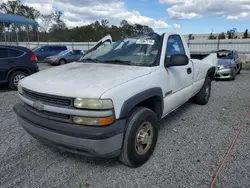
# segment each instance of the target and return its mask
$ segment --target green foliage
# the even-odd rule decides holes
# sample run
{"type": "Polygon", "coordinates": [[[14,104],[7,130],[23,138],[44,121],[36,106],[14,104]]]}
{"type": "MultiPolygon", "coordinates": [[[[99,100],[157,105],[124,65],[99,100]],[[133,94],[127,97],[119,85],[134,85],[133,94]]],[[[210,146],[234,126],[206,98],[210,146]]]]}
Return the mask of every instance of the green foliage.
{"type": "Polygon", "coordinates": [[[194,40],[195,39],[193,35],[194,34],[189,34],[188,36],[189,40],[194,40]]]}
{"type": "Polygon", "coordinates": [[[225,39],[226,37],[224,32],[220,33],[222,34],[219,34],[218,38],[221,39],[225,39]]]}
{"type": "Polygon", "coordinates": [[[233,39],[237,38],[236,33],[237,29],[236,31],[236,28],[234,28],[232,29],[227,31],[228,40],[229,39],[233,39]]]}
{"type": "Polygon", "coordinates": [[[207,39],[214,40],[212,39],[216,39],[218,38],[214,35],[213,34],[211,31],[209,38],[207,39]]]}
{"type": "Polygon", "coordinates": [[[248,29],[246,29],[244,33],[243,38],[246,39],[248,38],[248,29]]]}

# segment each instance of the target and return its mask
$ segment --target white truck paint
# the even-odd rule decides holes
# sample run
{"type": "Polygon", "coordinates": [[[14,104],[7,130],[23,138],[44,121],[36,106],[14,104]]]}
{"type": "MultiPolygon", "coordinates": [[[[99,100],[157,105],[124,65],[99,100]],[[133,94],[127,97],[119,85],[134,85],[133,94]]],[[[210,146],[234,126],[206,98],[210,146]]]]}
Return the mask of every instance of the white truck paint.
{"type": "MultiPolygon", "coordinates": [[[[152,97],[152,93],[147,93],[156,87],[161,93],[157,96],[162,96],[161,100],[158,106],[163,104],[163,108],[160,114],[159,118],[165,116],[186,102],[192,97],[197,95],[203,88],[205,84],[210,84],[205,81],[209,78],[213,79],[215,68],[217,65],[217,54],[212,54],[201,60],[191,59],[188,47],[185,38],[175,33],[169,34],[165,33],[162,37],[162,44],[159,50],[160,54],[159,63],[157,66],[135,66],[116,64],[111,64],[87,62],[76,62],[46,70],[26,78],[20,81],[20,87],[39,94],[53,96],[73,98],[96,99],[112,99],[114,114],[116,121],[121,120],[125,122],[124,128],[123,132],[115,136],[115,140],[111,141],[112,137],[108,138],[110,150],[106,148],[104,153],[103,148],[98,148],[95,140],[95,147],[89,146],[90,141],[83,137],[82,144],[82,148],[86,148],[98,154],[104,154],[108,151],[119,150],[126,151],[123,148],[128,146],[122,146],[123,140],[127,138],[126,134],[137,134],[135,133],[126,133],[132,129],[129,124],[129,113],[124,116],[125,103],[135,98],[142,103],[139,99],[143,92],[143,97],[147,96],[152,97]],[[167,52],[172,39],[177,39],[180,38],[178,45],[183,44],[183,49],[188,60],[187,64],[180,66],[166,66],[166,60],[168,56],[167,52]],[[112,142],[116,142],[119,148],[112,148],[112,142]],[[89,145],[84,145],[85,141],[89,145]]],[[[99,111],[75,109],[73,110],[63,110],[64,115],[74,115],[75,112],[78,116],[94,117],[99,111]]],[[[133,160],[125,157],[121,161],[130,166],[138,166],[138,162],[133,162],[133,160]]],[[[48,106],[50,104],[44,104],[48,112],[60,113],[63,111],[57,108],[48,106]]],[[[32,98],[25,100],[20,92],[21,99],[30,106],[34,106],[37,101],[32,98]]],[[[61,139],[55,135],[65,145],[72,145],[74,138],[70,138],[71,142],[65,138],[61,139]]],[[[109,35],[105,40],[100,40],[101,43],[97,44],[97,48],[107,40],[112,41],[109,35]]],[[[45,134],[40,136],[45,137],[46,133],[32,129],[34,134],[45,134]]],[[[140,104],[130,102],[129,106],[133,109],[140,104]]],[[[30,125],[26,125],[21,117],[20,121],[27,130],[30,125]]],[[[20,113],[16,106],[16,111],[20,119],[20,113]]],[[[147,45],[155,44],[150,40],[147,45]]],[[[100,146],[105,145],[103,140],[100,146]]],[[[151,107],[146,104],[147,109],[151,107]]],[[[106,113],[112,113],[111,110],[106,113]]],[[[80,129],[84,129],[83,125],[80,129]]]]}

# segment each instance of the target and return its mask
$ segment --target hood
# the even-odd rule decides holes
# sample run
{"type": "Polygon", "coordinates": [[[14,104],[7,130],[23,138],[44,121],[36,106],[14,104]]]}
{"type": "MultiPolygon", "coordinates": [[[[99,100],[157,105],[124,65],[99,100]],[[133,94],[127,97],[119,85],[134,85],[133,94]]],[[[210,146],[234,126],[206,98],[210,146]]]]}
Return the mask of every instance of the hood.
{"type": "Polygon", "coordinates": [[[233,64],[233,60],[229,59],[218,59],[218,65],[221,66],[228,66],[233,64]]]}
{"type": "Polygon", "coordinates": [[[124,65],[105,64],[99,63],[88,63],[76,62],[74,63],[68,64],[61,66],[48,69],[37,73],[32,75],[25,78],[20,81],[20,85],[26,88],[37,92],[54,95],[69,97],[78,97],[95,98],[99,98],[105,92],[117,86],[129,81],[137,78],[151,73],[151,67],[130,66],[124,65]]]}

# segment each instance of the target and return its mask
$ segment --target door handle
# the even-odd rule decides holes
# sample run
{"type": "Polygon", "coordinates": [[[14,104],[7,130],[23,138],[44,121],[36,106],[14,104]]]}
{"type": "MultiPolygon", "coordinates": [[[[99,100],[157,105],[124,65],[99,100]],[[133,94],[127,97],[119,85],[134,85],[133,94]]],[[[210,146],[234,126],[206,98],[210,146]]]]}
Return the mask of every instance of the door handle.
{"type": "Polygon", "coordinates": [[[192,69],[191,68],[187,68],[187,74],[191,74],[192,73],[192,69]]]}

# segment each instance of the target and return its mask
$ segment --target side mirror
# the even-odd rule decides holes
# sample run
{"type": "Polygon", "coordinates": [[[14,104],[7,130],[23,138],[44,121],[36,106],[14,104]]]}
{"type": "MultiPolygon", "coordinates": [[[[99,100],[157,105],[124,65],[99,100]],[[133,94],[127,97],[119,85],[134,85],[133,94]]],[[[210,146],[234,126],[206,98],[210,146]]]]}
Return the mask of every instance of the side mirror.
{"type": "Polygon", "coordinates": [[[171,55],[171,57],[166,59],[165,62],[165,67],[177,66],[181,66],[188,65],[189,61],[188,57],[184,54],[173,54],[175,55],[171,55]]]}

